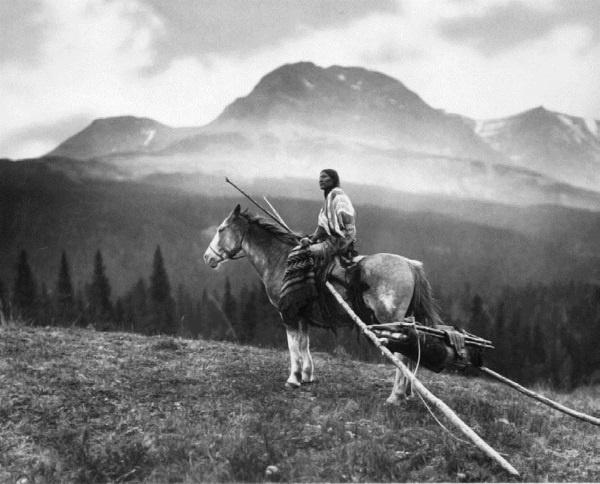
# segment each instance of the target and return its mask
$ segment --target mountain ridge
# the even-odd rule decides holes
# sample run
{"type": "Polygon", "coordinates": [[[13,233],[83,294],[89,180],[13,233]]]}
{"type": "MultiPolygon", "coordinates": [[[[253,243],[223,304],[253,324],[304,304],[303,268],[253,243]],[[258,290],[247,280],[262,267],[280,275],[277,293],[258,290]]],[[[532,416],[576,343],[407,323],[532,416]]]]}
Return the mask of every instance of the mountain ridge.
{"type": "Polygon", "coordinates": [[[233,101],[212,122],[200,127],[174,128],[146,118],[118,117],[95,122],[60,145],[49,154],[105,162],[109,173],[119,172],[132,180],[154,173],[243,173],[254,178],[270,173],[280,177],[297,176],[320,170],[324,166],[336,166],[346,179],[421,193],[435,193],[517,204],[553,203],[600,211],[596,193],[600,193],[600,140],[594,138],[589,124],[575,117],[549,111],[539,107],[505,118],[479,121],[433,108],[399,81],[385,74],[358,67],[331,66],[323,69],[310,61],[281,66],[263,76],[249,94],[233,101]],[[588,134],[589,142],[582,148],[580,133],[588,134]]]}
{"type": "Polygon", "coordinates": [[[522,166],[556,178],[558,172],[563,180],[574,185],[598,191],[600,187],[600,137],[599,133],[600,121],[586,119],[547,109],[541,106],[508,117],[476,122],[475,131],[495,149],[505,155],[508,163],[514,166],[522,166]],[[565,163],[570,168],[565,170],[565,163]]]}

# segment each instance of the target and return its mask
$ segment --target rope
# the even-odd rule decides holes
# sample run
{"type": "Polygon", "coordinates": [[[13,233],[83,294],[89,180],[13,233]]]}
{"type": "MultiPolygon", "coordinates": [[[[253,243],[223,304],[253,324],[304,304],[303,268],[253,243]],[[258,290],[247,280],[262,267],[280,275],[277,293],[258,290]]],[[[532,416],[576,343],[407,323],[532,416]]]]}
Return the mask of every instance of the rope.
{"type": "MultiPolygon", "coordinates": [[[[436,416],[431,409],[423,397],[418,391],[417,394],[428,411],[437,424],[451,437],[457,441],[469,445],[474,445],[469,442],[465,440],[458,437],[449,430],[436,416]]],[[[420,365],[421,355],[421,348],[419,335],[418,331],[416,327],[416,322],[413,317],[411,324],[417,338],[417,349],[418,349],[416,366],[414,372],[412,372],[413,376],[416,378],[418,370],[420,365]]]]}
{"type": "Polygon", "coordinates": [[[458,437],[449,430],[436,416],[433,412],[430,407],[420,393],[416,392],[419,397],[432,417],[435,421],[443,430],[447,432],[448,435],[457,441],[465,444],[473,446],[472,443],[458,437]]]}
{"type": "Polygon", "coordinates": [[[418,370],[420,365],[421,355],[421,348],[419,334],[416,327],[416,322],[413,316],[412,320],[412,324],[417,340],[417,345],[418,351],[417,360],[414,372],[413,371],[413,375],[416,378],[418,370]]]}

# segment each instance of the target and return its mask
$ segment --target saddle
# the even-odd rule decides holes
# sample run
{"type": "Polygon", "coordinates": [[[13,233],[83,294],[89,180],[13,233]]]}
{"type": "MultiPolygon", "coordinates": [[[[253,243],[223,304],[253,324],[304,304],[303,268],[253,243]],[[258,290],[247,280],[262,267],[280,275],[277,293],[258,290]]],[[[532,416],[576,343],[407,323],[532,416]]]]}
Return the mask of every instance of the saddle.
{"type": "Polygon", "coordinates": [[[348,317],[347,313],[340,308],[339,304],[326,287],[325,283],[329,282],[335,287],[337,291],[361,318],[369,318],[369,311],[364,302],[362,296],[367,287],[361,277],[359,263],[365,256],[359,256],[350,253],[348,257],[337,255],[325,266],[316,272],[316,277],[318,298],[311,311],[311,318],[315,324],[328,328],[335,327],[334,321],[342,320],[352,325],[352,320],[348,317]]]}
{"type": "Polygon", "coordinates": [[[298,246],[293,249],[288,256],[287,264],[280,296],[279,309],[284,321],[294,325],[300,315],[306,317],[314,324],[318,326],[332,329],[339,325],[341,321],[351,324],[352,322],[340,307],[326,287],[326,282],[331,282],[349,305],[360,315],[366,316],[366,306],[362,300],[362,294],[366,288],[360,279],[360,272],[358,264],[365,256],[358,256],[353,249],[342,255],[335,255],[327,264],[315,264],[310,252],[307,248],[298,246]]]}

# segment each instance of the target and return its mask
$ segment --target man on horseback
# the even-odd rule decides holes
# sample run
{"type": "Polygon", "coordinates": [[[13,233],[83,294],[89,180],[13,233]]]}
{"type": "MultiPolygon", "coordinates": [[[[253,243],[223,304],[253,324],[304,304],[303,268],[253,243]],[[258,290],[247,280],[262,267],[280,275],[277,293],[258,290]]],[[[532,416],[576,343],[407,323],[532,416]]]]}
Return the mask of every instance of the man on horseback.
{"type": "MultiPolygon", "coordinates": [[[[355,214],[351,202],[339,186],[339,178],[334,170],[323,170],[319,179],[325,198],[315,233],[299,244],[297,236],[279,221],[277,225],[241,210],[239,203],[219,226],[204,254],[204,261],[214,269],[225,261],[237,259],[236,255],[243,252],[262,280],[270,302],[281,314],[287,334],[290,353],[290,374],[285,386],[295,387],[314,381],[313,364],[309,349],[308,325],[315,325],[333,328],[354,324],[345,313],[334,310],[319,321],[312,312],[318,295],[317,288],[318,270],[314,267],[313,254],[330,257],[351,247],[356,237],[355,214]]],[[[431,296],[431,288],[425,276],[422,263],[394,254],[380,253],[366,256],[356,263],[354,271],[361,283],[360,299],[371,315],[364,320],[379,324],[398,322],[410,315],[422,324],[431,326],[442,324],[431,296]]],[[[397,401],[400,394],[400,380],[398,378],[389,401],[397,401]]],[[[404,394],[409,390],[404,384],[404,394]]]]}
{"type": "Polygon", "coordinates": [[[356,239],[355,211],[349,198],[340,187],[339,175],[335,170],[327,169],[320,172],[319,185],[324,193],[324,203],[319,213],[317,228],[313,234],[302,238],[299,245],[293,248],[288,255],[279,301],[279,309],[285,321],[294,321],[304,312],[314,310],[313,303],[317,300],[319,293],[318,287],[320,275],[336,255],[353,257],[354,253],[354,243],[356,239]]]}
{"type": "Polygon", "coordinates": [[[308,237],[304,237],[300,242],[303,247],[308,247],[316,263],[327,263],[335,254],[346,255],[354,252],[354,245],[356,238],[355,210],[348,196],[340,187],[340,181],[338,173],[332,169],[325,169],[320,172],[319,185],[324,194],[324,203],[319,213],[317,228],[313,234],[308,237]]]}

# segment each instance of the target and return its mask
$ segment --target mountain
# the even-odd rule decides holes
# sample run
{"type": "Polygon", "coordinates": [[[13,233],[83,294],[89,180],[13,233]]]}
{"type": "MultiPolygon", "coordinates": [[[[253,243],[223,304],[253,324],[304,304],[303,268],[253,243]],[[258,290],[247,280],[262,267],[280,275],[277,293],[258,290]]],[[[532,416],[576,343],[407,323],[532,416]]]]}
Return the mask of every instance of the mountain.
{"type": "Polygon", "coordinates": [[[600,121],[585,119],[547,110],[541,106],[510,117],[476,122],[475,130],[492,148],[504,154],[513,166],[524,167],[565,182],[592,190],[600,191],[600,121]]]}
{"type": "Polygon", "coordinates": [[[337,139],[351,139],[362,143],[388,148],[400,148],[407,151],[475,158],[497,158],[493,152],[457,117],[431,107],[397,80],[386,75],[361,68],[333,66],[324,69],[308,61],[283,66],[264,76],[248,96],[235,100],[209,127],[213,129],[235,130],[259,127],[281,135],[298,129],[307,134],[318,132],[318,137],[331,136],[337,139]]]}
{"type": "Polygon", "coordinates": [[[104,156],[116,153],[155,152],[183,138],[187,138],[199,132],[199,128],[173,128],[148,118],[141,118],[130,116],[122,116],[95,120],[80,132],[69,138],[47,155],[85,160],[104,156]]]}
{"type": "MultiPolygon", "coordinates": [[[[70,178],[39,161],[13,163],[0,161],[0,280],[10,288],[19,249],[27,249],[36,279],[54,288],[62,249],[68,253],[74,286],[83,289],[91,277],[94,252],[101,250],[115,296],[120,295],[141,277],[148,276],[155,247],[160,244],[173,288],[183,284],[198,295],[204,287],[220,290],[229,275],[236,287],[256,283],[256,277],[246,261],[231,263],[218,272],[211,271],[201,260],[216,227],[237,203],[250,204],[216,177],[207,187],[213,190],[211,197],[183,189],[186,175],[153,175],[152,179],[135,182],[70,178]]],[[[494,293],[503,285],[519,285],[532,282],[600,281],[600,255],[597,243],[600,232],[600,214],[550,207],[519,208],[406,194],[370,187],[347,185],[358,210],[359,249],[362,253],[393,252],[424,261],[432,282],[446,295],[452,294],[467,282],[480,291],[494,293]],[[387,208],[382,208],[382,199],[386,200],[387,208]]],[[[280,184],[274,179],[265,179],[248,188],[253,193],[279,193],[270,198],[289,225],[302,232],[313,232],[320,203],[313,187],[311,200],[298,199],[294,187],[303,184],[296,179],[280,184]]],[[[305,184],[302,189],[307,194],[311,187],[305,184]]]]}
{"type": "Polygon", "coordinates": [[[154,175],[175,174],[210,176],[242,176],[252,179],[268,177],[283,180],[291,178],[315,179],[323,167],[336,167],[342,175],[343,181],[377,186],[406,192],[519,205],[551,204],[600,211],[600,191],[596,182],[600,172],[595,140],[591,137],[581,138],[585,126],[574,118],[537,109],[505,120],[479,122],[433,108],[400,82],[386,75],[361,68],[334,66],[323,68],[309,62],[283,65],[264,76],[247,96],[236,99],[211,123],[198,128],[172,128],[148,119],[127,117],[98,120],[62,144],[46,158],[50,165],[73,178],[91,177],[96,178],[141,180],[154,175]],[[91,160],[84,164],[65,161],[65,157],[74,160],[91,160]]]}

